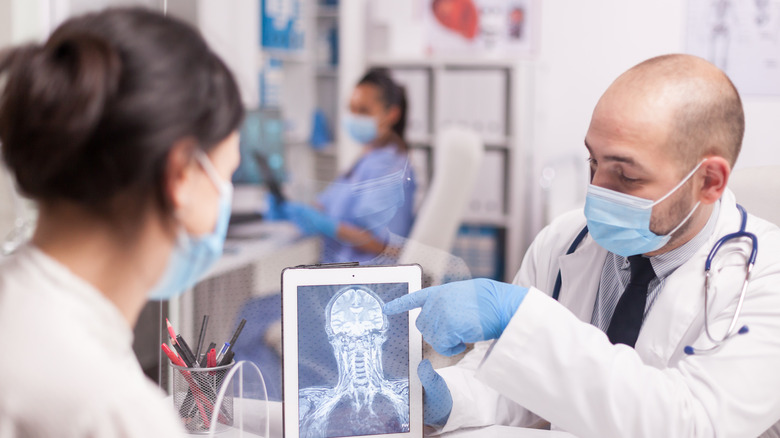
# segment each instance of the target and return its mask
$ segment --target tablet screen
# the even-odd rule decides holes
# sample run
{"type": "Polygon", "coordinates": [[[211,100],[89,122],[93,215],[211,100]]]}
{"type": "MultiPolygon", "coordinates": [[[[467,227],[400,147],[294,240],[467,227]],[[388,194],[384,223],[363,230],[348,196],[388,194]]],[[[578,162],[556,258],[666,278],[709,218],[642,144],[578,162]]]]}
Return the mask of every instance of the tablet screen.
{"type": "MultiPolygon", "coordinates": [[[[295,384],[297,391],[297,435],[287,433],[292,419],[285,418],[285,436],[315,437],[319,438],[388,435],[409,436],[412,413],[414,405],[411,401],[418,391],[410,391],[410,378],[419,385],[415,374],[410,373],[410,363],[419,363],[419,353],[410,361],[410,316],[406,313],[388,316],[382,313],[382,305],[410,292],[409,282],[365,282],[330,284],[298,284],[295,289],[296,314],[296,337],[295,354],[289,355],[285,352],[285,381],[290,383],[288,356],[296,357],[295,384]]],[[[285,331],[285,346],[293,348],[287,337],[290,333],[285,331]]],[[[295,401],[285,396],[285,406],[295,401]]],[[[291,385],[287,385],[285,391],[291,389],[291,385]]],[[[285,409],[285,415],[292,414],[285,409]]]]}
{"type": "Polygon", "coordinates": [[[404,283],[370,284],[298,287],[298,364],[300,433],[302,437],[341,437],[409,432],[409,402],[408,313],[387,316],[382,313],[383,304],[408,293],[408,285],[404,283]]]}

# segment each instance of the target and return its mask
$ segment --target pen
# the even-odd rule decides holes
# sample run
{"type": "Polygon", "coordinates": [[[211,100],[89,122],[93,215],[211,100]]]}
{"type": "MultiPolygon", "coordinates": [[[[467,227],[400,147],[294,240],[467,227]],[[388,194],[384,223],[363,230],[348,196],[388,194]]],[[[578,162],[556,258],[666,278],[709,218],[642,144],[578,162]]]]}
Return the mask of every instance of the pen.
{"type": "MultiPolygon", "coordinates": [[[[202,368],[209,367],[207,357],[205,356],[200,360],[200,365],[202,368]]],[[[207,353],[215,349],[217,343],[211,342],[206,349],[207,353]]],[[[216,365],[217,364],[213,365],[216,366],[216,365]]],[[[215,355],[216,357],[216,352],[215,355]]]]}
{"type": "Polygon", "coordinates": [[[183,337],[180,334],[176,336],[177,344],[182,350],[186,356],[185,362],[187,362],[192,366],[197,363],[191,349],[187,344],[183,337]]]}
{"type": "Polygon", "coordinates": [[[200,355],[201,349],[203,345],[209,318],[209,315],[204,315],[201,327],[200,334],[196,347],[195,354],[195,359],[196,363],[201,360],[200,355]]]}
{"type": "Polygon", "coordinates": [[[182,366],[186,366],[176,354],[169,348],[167,344],[163,343],[161,346],[162,349],[168,357],[171,362],[175,365],[182,366]]]}
{"type": "Polygon", "coordinates": [[[237,328],[233,336],[230,341],[230,345],[235,345],[235,343],[246,323],[246,319],[242,319],[237,328]]]}
{"type": "Polygon", "coordinates": [[[218,366],[222,366],[230,363],[229,360],[232,360],[233,355],[232,352],[232,346],[234,345],[246,323],[246,319],[242,319],[237,328],[233,336],[230,341],[228,349],[222,357],[218,359],[218,366]],[[226,359],[229,355],[230,359],[226,361],[226,359]]]}
{"type": "MultiPolygon", "coordinates": [[[[191,391],[195,394],[194,398],[199,410],[202,419],[205,425],[209,428],[210,422],[208,416],[201,400],[205,402],[208,401],[200,389],[193,380],[189,372],[185,371],[182,371],[182,375],[188,383],[191,391]]],[[[182,367],[188,366],[164,343],[160,346],[173,364],[182,367]]],[[[174,346],[177,347],[176,343],[174,346]]]]}
{"type": "Polygon", "coordinates": [[[230,348],[230,344],[226,342],[223,346],[216,358],[217,362],[220,362],[221,360],[230,348]]]}
{"type": "Polygon", "coordinates": [[[188,356],[187,356],[179,343],[174,343],[173,345],[179,357],[183,364],[178,366],[192,367],[193,365],[190,361],[188,356]]]}

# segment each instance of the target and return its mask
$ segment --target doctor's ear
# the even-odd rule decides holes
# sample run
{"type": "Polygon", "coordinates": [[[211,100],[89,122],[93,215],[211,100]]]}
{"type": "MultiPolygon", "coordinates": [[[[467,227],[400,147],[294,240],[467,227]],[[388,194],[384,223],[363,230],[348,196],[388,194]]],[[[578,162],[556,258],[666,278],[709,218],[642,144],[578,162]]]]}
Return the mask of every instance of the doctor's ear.
{"type": "Polygon", "coordinates": [[[701,188],[700,199],[703,204],[712,204],[718,200],[726,189],[731,170],[731,167],[725,158],[717,156],[710,156],[701,166],[704,173],[704,180],[701,188]]]}
{"type": "Polygon", "coordinates": [[[197,164],[194,158],[194,152],[196,145],[194,139],[190,138],[184,138],[175,142],[168,154],[165,167],[165,175],[164,179],[165,187],[165,194],[170,203],[171,209],[175,212],[186,208],[193,202],[195,194],[195,188],[194,179],[197,174],[197,164]]]}

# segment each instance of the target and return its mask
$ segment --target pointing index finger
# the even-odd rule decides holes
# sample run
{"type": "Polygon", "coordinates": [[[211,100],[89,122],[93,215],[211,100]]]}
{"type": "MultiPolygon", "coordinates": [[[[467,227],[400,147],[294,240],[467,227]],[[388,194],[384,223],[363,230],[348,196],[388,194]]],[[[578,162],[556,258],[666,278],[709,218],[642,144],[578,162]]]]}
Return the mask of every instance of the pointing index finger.
{"type": "Polygon", "coordinates": [[[430,293],[428,289],[423,289],[416,292],[402,296],[392,301],[385,304],[382,311],[387,315],[392,315],[408,311],[423,306],[427,300],[430,293]]]}

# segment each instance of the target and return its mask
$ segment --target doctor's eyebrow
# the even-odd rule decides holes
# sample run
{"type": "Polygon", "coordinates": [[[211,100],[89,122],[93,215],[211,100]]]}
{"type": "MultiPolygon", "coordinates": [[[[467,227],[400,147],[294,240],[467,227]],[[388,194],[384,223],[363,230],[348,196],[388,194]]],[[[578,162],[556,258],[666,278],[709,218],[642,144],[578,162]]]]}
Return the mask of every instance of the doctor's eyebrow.
{"type": "MultiPolygon", "coordinates": [[[[607,155],[596,161],[603,162],[617,162],[627,164],[631,166],[635,167],[640,170],[644,170],[643,166],[636,161],[633,157],[620,155],[607,155]]],[[[592,157],[594,155],[590,146],[585,139],[584,143],[589,152],[592,157]]]]}

